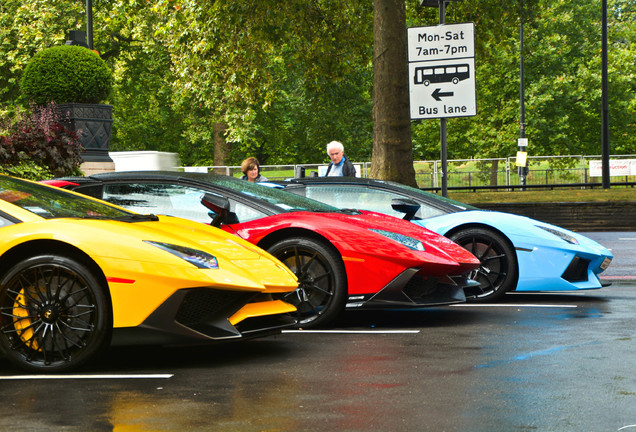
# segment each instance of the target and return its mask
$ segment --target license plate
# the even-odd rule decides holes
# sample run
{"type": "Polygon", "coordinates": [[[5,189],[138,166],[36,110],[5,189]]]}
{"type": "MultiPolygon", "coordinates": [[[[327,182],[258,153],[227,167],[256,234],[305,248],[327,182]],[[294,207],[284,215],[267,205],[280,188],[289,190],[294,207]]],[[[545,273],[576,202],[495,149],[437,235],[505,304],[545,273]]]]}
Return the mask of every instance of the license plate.
{"type": "Polygon", "coordinates": [[[603,262],[600,266],[600,267],[602,270],[606,270],[609,266],[612,260],[609,258],[605,258],[603,262]]]}

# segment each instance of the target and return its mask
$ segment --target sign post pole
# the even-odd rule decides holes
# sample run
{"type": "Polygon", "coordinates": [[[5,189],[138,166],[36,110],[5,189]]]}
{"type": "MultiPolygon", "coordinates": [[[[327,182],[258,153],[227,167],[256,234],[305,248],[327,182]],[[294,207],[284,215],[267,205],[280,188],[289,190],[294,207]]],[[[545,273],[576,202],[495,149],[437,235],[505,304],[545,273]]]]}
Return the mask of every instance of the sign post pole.
{"type": "MultiPolygon", "coordinates": [[[[474,27],[472,23],[445,25],[445,7],[448,0],[436,0],[434,5],[439,7],[439,26],[408,28],[410,101],[411,119],[440,118],[441,178],[441,194],[446,198],[448,194],[447,157],[447,117],[476,116],[475,89],[474,35],[474,27]]],[[[433,6],[426,1],[421,4],[433,6]]]]}
{"type": "MultiPolygon", "coordinates": [[[[446,118],[440,118],[440,136],[441,158],[442,169],[441,178],[442,176],[441,192],[443,197],[448,197],[448,193],[447,174],[447,122],[446,118]]],[[[439,0],[439,23],[444,25],[445,21],[445,0],[439,0]]]]}

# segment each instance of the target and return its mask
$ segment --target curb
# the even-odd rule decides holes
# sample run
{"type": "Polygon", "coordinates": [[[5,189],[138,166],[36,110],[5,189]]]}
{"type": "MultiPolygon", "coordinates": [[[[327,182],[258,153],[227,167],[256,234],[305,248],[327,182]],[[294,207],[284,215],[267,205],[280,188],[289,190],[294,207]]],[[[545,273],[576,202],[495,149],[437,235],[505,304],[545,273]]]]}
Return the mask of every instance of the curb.
{"type": "Polygon", "coordinates": [[[600,276],[601,281],[604,281],[609,282],[613,284],[635,284],[636,282],[636,276],[600,276]]]}

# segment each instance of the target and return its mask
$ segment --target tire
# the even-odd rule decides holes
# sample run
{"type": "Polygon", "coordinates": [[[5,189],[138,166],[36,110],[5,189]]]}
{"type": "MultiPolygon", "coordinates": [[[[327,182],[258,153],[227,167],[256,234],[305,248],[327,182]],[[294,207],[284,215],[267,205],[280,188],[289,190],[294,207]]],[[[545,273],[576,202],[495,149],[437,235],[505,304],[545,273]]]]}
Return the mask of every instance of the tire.
{"type": "Polygon", "coordinates": [[[0,282],[0,345],[8,360],[20,368],[34,372],[62,372],[76,369],[95,356],[109,345],[112,331],[112,313],[110,303],[105,293],[105,288],[86,266],[71,258],[54,255],[42,255],[23,260],[5,273],[0,282]]]}
{"type": "Polygon", "coordinates": [[[472,302],[490,302],[498,300],[507,292],[515,288],[518,277],[518,271],[516,253],[510,244],[503,236],[492,230],[481,228],[469,228],[452,234],[449,238],[469,251],[480,260],[480,267],[470,273],[469,277],[480,283],[478,287],[470,288],[465,290],[467,301],[472,302]]]}
{"type": "Polygon", "coordinates": [[[299,278],[299,288],[293,292],[285,294],[282,298],[297,307],[297,327],[310,328],[324,326],[332,322],[344,309],[347,296],[347,285],[345,269],[339,256],[323,242],[308,238],[297,237],[284,240],[269,247],[268,251],[286,265],[299,278]]]}

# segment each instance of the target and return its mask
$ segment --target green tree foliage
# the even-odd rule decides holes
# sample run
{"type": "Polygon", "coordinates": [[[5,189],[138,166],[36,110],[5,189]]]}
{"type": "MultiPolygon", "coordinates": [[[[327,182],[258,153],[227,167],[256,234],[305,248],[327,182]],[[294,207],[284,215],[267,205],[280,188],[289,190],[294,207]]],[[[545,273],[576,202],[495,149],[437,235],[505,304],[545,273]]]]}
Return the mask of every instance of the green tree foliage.
{"type": "MultiPolygon", "coordinates": [[[[495,3],[485,0],[478,0],[469,3],[453,3],[448,6],[446,22],[475,22],[476,97],[477,103],[477,113],[476,117],[452,118],[447,119],[448,155],[450,159],[507,157],[516,151],[519,125],[519,5],[517,1],[507,1],[495,3]]],[[[439,159],[439,121],[429,120],[415,121],[414,130],[414,150],[416,159],[439,159]]],[[[428,10],[418,10],[419,18],[426,21],[426,25],[434,25],[439,21],[437,8],[433,14],[428,10]]]]}
{"type": "MultiPolygon", "coordinates": [[[[527,85],[529,90],[528,111],[528,131],[537,147],[536,152],[546,154],[600,154],[601,118],[601,11],[599,3],[590,1],[574,4],[565,1],[549,2],[542,0],[529,29],[528,42],[528,74],[527,85]]],[[[632,2],[630,15],[620,3],[609,1],[608,14],[611,18],[608,34],[610,121],[610,152],[635,152],[633,109],[636,81],[634,49],[621,32],[631,27],[631,41],[636,29],[632,2]],[[632,109],[629,113],[625,111],[631,104],[632,109]]]]}
{"type": "Polygon", "coordinates": [[[299,163],[325,159],[324,145],[335,138],[350,144],[348,152],[359,157],[369,158],[371,129],[370,98],[371,6],[360,2],[295,0],[286,2],[270,1],[219,2],[205,1],[159,2],[154,9],[165,19],[157,34],[164,44],[171,46],[177,103],[193,111],[192,126],[203,125],[199,131],[210,131],[209,123],[222,122],[229,124],[228,140],[236,143],[232,159],[236,164],[247,154],[258,155],[262,163],[299,163]]]}
{"type": "MultiPolygon", "coordinates": [[[[494,2],[480,0],[469,3],[453,3],[448,7],[447,22],[475,22],[478,115],[472,118],[448,119],[448,149],[450,158],[487,158],[512,156],[517,150],[516,139],[519,135],[519,39],[520,13],[524,13],[526,135],[529,139],[531,155],[600,154],[601,64],[601,11],[599,2],[590,0],[580,2],[535,0],[524,2],[522,10],[518,1],[494,2]]],[[[636,76],[633,66],[635,59],[632,41],[635,33],[634,2],[617,2],[610,0],[608,7],[610,14],[609,41],[611,152],[632,153],[636,151],[636,143],[633,132],[636,76]]],[[[439,157],[439,131],[433,121],[415,121],[413,139],[416,158],[426,159],[439,157]]],[[[437,23],[437,17],[429,11],[417,10],[418,18],[430,25],[437,23]]]]}
{"type": "Polygon", "coordinates": [[[636,115],[636,67],[636,43],[636,2],[632,0],[610,1],[612,14],[608,18],[609,23],[608,38],[610,46],[608,50],[608,63],[610,68],[609,79],[609,97],[610,139],[611,151],[617,154],[636,154],[636,115]]]}
{"type": "Polygon", "coordinates": [[[561,0],[545,4],[547,11],[541,11],[542,16],[549,12],[550,19],[534,19],[532,25],[528,27],[527,81],[528,95],[528,135],[532,137],[532,145],[540,152],[549,149],[558,154],[600,153],[600,143],[601,71],[600,53],[600,19],[600,9],[596,1],[574,5],[561,0]]]}
{"type": "Polygon", "coordinates": [[[180,153],[187,164],[197,158],[188,158],[192,154],[197,154],[200,149],[205,153],[205,147],[185,133],[189,117],[178,112],[174,96],[176,79],[173,72],[169,45],[164,44],[154,35],[162,22],[162,18],[152,10],[150,3],[144,0],[118,0],[100,1],[94,0],[95,47],[114,71],[116,85],[109,101],[113,106],[113,135],[111,139],[111,150],[117,151],[136,150],[153,150],[180,153]]]}
{"type": "Polygon", "coordinates": [[[83,19],[85,12],[82,2],[74,1],[46,0],[1,0],[0,5],[0,115],[2,111],[14,112],[20,94],[19,83],[24,69],[33,56],[43,49],[53,46],[63,44],[68,31],[76,28],[83,19]]]}
{"type": "MultiPolygon", "coordinates": [[[[366,0],[291,0],[284,2],[271,0],[228,2],[208,0],[93,0],[94,45],[114,73],[115,86],[108,102],[114,105],[112,150],[157,150],[179,152],[184,164],[210,164],[214,159],[214,124],[224,124],[233,147],[227,163],[239,163],[245,156],[257,156],[263,164],[326,162],[325,144],[335,138],[345,143],[347,155],[356,161],[370,160],[372,147],[373,3],[366,0]]],[[[526,122],[531,154],[600,153],[600,3],[596,0],[564,1],[524,0],[526,79],[526,122]]],[[[446,23],[475,22],[477,81],[477,116],[448,120],[448,157],[452,159],[513,156],[519,131],[519,44],[520,4],[518,0],[449,2],[446,23]]],[[[0,112],[14,112],[20,93],[18,85],[26,65],[35,54],[45,48],[63,44],[68,30],[85,28],[85,2],[62,0],[4,0],[0,5],[0,112]]],[[[634,115],[636,111],[634,35],[635,31],[634,0],[609,0],[610,144],[612,153],[636,153],[634,115]]],[[[412,121],[413,154],[415,159],[439,159],[439,121],[435,120],[412,121]]],[[[438,9],[419,7],[419,0],[405,0],[408,27],[438,24],[438,9]]]]}

